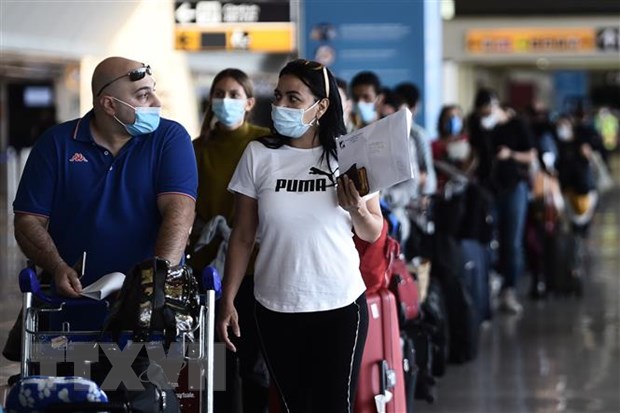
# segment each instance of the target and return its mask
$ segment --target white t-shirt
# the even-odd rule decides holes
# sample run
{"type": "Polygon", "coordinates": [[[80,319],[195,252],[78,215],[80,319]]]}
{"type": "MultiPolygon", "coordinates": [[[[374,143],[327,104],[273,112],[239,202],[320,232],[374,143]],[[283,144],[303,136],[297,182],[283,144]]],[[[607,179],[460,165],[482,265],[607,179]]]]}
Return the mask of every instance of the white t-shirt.
{"type": "MultiPolygon", "coordinates": [[[[300,149],[285,145],[277,149],[269,149],[259,142],[251,142],[244,151],[228,187],[230,191],[241,193],[257,200],[259,221],[257,232],[260,248],[255,264],[254,293],[258,303],[271,310],[281,312],[304,312],[329,310],[343,307],[352,303],[366,290],[359,269],[359,256],[352,239],[352,223],[350,214],[338,205],[336,189],[334,185],[338,173],[332,174],[324,159],[318,164],[324,148],[300,149]]],[[[336,162],[332,160],[331,172],[336,170],[336,162]]]]}

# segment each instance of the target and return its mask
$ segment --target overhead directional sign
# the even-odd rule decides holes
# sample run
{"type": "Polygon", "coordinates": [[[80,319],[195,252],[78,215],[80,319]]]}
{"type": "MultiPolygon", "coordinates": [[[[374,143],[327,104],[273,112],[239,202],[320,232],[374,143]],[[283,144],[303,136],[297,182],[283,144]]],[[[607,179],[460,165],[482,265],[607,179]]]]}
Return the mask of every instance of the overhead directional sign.
{"type": "Polygon", "coordinates": [[[290,4],[288,0],[233,1],[223,0],[221,1],[191,1],[175,2],[175,22],[178,24],[190,24],[205,25],[223,23],[248,23],[271,22],[290,22],[290,4]]]}
{"type": "Polygon", "coordinates": [[[190,2],[184,2],[176,7],[175,12],[175,22],[183,24],[191,23],[195,22],[196,16],[196,10],[192,6],[190,2]]]}
{"type": "Polygon", "coordinates": [[[277,53],[288,53],[296,50],[295,24],[290,22],[290,5],[288,0],[277,0],[231,1],[223,0],[221,1],[192,1],[176,2],[174,14],[176,26],[175,31],[175,48],[179,50],[195,51],[221,49],[230,50],[241,50],[277,53]]]}
{"type": "Polygon", "coordinates": [[[294,26],[290,23],[273,24],[269,25],[231,25],[208,28],[182,27],[176,27],[176,38],[175,45],[178,50],[194,51],[219,49],[234,50],[242,50],[277,53],[287,53],[295,50],[296,46],[294,26]]]}

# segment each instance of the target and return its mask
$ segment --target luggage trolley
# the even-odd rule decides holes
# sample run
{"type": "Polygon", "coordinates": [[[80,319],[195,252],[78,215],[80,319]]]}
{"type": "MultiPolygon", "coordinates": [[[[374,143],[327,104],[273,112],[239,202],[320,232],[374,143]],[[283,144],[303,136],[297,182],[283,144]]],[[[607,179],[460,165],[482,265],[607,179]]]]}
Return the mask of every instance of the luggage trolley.
{"type": "MultiPolygon", "coordinates": [[[[107,341],[100,331],[72,331],[69,323],[62,323],[62,330],[40,331],[41,316],[60,312],[67,309],[90,308],[107,309],[109,304],[106,300],[99,301],[83,298],[78,299],[48,296],[43,290],[33,267],[28,266],[19,273],[19,284],[22,295],[23,312],[22,317],[22,353],[20,373],[22,379],[33,375],[33,364],[41,353],[37,352],[71,351],[71,344],[100,341],[107,341]],[[50,344],[44,347],[37,344],[50,344]]],[[[216,291],[208,288],[200,297],[200,305],[197,325],[191,330],[180,332],[184,362],[199,362],[201,379],[199,388],[189,390],[198,391],[199,412],[213,413],[214,348],[215,310],[216,291]],[[187,336],[194,336],[198,345],[188,350],[185,345],[187,336]]],[[[219,275],[214,267],[207,267],[203,273],[203,286],[211,286],[216,289],[220,288],[219,275]]],[[[133,332],[129,331],[122,335],[120,341],[123,346],[131,339],[133,332]]],[[[97,360],[85,360],[86,364],[97,360]]]]}

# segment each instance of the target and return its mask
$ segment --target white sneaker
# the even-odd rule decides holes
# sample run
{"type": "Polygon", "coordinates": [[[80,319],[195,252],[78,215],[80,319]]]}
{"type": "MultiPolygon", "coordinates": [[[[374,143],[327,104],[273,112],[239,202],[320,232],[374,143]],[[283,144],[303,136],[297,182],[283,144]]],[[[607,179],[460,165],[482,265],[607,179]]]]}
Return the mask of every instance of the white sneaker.
{"type": "Polygon", "coordinates": [[[509,288],[501,292],[499,299],[499,304],[498,309],[501,311],[512,314],[519,314],[523,311],[523,307],[518,301],[514,290],[509,288]]]}
{"type": "Polygon", "coordinates": [[[489,284],[491,300],[498,298],[501,288],[503,281],[503,279],[501,275],[496,272],[492,270],[490,273],[489,282],[489,284]]]}

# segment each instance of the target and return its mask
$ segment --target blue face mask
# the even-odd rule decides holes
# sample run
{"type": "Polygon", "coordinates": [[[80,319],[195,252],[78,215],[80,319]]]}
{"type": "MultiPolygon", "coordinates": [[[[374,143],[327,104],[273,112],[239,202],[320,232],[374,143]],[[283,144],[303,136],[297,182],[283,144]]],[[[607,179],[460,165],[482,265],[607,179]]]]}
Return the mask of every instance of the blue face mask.
{"type": "Polygon", "coordinates": [[[112,96],[112,98],[134,109],[135,113],[135,120],[133,124],[125,124],[122,122],[115,116],[114,117],[118,122],[122,124],[128,133],[132,136],[136,136],[154,132],[158,128],[160,121],[160,117],[161,107],[134,107],[123,101],[112,96]]]}
{"type": "Polygon", "coordinates": [[[272,105],[272,110],[271,114],[274,127],[279,134],[291,138],[299,138],[313,125],[304,123],[303,118],[306,111],[311,109],[318,104],[319,100],[313,104],[313,105],[306,109],[298,109],[272,105]]]}
{"type": "Polygon", "coordinates": [[[458,135],[462,131],[463,123],[460,117],[456,116],[452,116],[446,123],[446,132],[450,135],[458,135]]]}
{"type": "Polygon", "coordinates": [[[364,124],[369,124],[377,119],[377,113],[374,102],[368,102],[358,101],[355,106],[356,113],[360,116],[361,120],[364,124]]]}
{"type": "Polygon", "coordinates": [[[245,110],[247,99],[233,99],[229,98],[219,99],[212,99],[212,109],[218,121],[228,127],[239,125],[243,122],[246,111],[245,110]]]}

